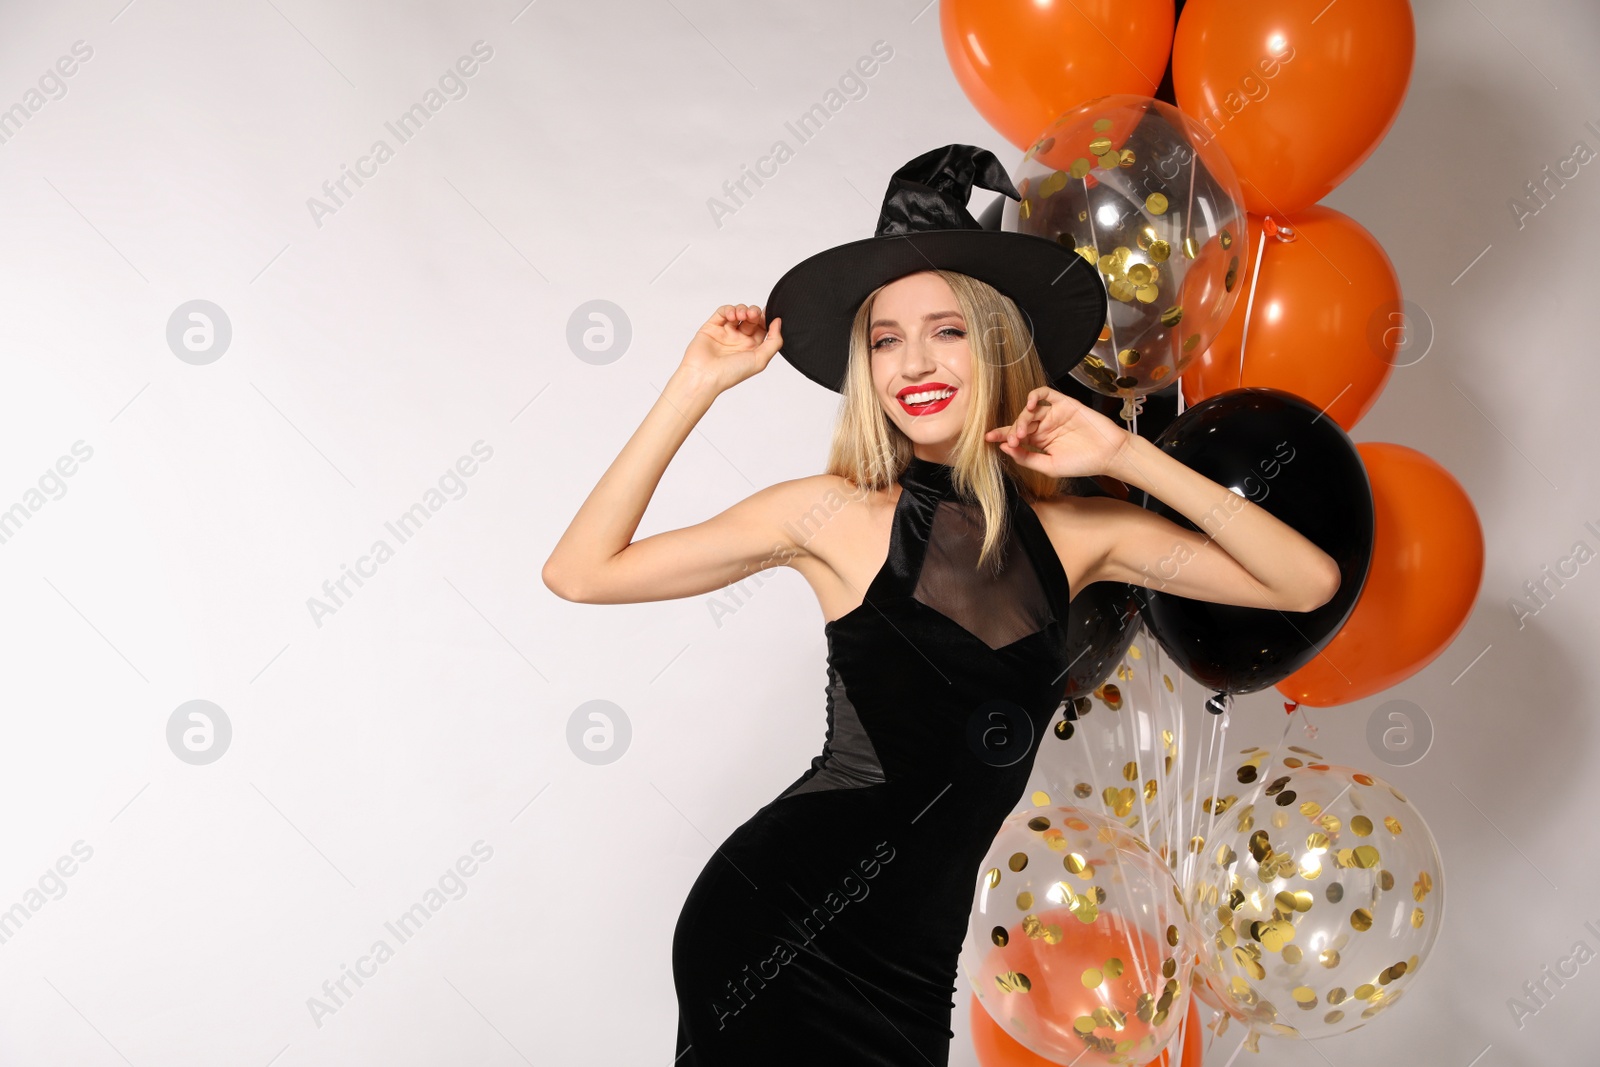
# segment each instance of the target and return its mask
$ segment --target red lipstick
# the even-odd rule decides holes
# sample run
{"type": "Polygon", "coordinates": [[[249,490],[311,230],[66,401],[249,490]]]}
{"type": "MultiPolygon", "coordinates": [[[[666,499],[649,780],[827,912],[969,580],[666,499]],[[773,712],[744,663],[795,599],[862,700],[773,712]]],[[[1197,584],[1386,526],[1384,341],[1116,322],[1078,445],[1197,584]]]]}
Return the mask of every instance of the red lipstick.
{"type": "Polygon", "coordinates": [[[957,388],[944,383],[935,381],[904,387],[896,395],[904,411],[913,416],[922,416],[932,414],[944,409],[954,397],[957,388]],[[926,399],[919,403],[908,402],[908,396],[935,394],[936,398],[926,399]],[[946,395],[936,396],[941,393],[946,395]]]}

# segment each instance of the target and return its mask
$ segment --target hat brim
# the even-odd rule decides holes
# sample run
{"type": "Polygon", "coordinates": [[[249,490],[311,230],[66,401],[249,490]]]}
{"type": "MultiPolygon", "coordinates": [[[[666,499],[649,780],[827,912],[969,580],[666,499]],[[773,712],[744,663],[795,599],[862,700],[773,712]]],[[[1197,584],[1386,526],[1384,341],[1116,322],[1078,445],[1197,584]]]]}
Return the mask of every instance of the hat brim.
{"type": "Polygon", "coordinates": [[[1090,351],[1104,328],[1108,312],[1108,294],[1098,271],[1075,251],[1044,237],[1014,232],[960,229],[872,237],[839,245],[807,258],[784,274],[775,285],[764,310],[767,322],[780,317],[784,343],[780,352],[801,374],[836,392],[842,392],[849,358],[849,332],[857,308],[870,292],[893,280],[916,272],[939,269],[961,273],[982,280],[1014,301],[1028,323],[1045,372],[1052,381],[1062,378],[1090,351]]]}

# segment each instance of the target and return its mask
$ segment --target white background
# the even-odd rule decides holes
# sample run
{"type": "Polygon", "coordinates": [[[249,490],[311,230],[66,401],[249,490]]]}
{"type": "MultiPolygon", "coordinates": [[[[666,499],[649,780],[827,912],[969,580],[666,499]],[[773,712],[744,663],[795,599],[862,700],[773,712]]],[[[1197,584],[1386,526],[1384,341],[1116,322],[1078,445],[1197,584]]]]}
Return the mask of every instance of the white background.
{"type": "MultiPolygon", "coordinates": [[[[678,908],[713,846],[804,768],[824,736],[822,616],[802,579],[785,570],[720,623],[706,598],[625,606],[574,606],[546,591],[538,571],[565,524],[652,403],[698,325],[722,302],[761,302],[784,269],[826,246],[870,235],[888,174],[911,156],[951,141],[985,145],[1014,167],[1021,155],[981,121],[948,72],[935,7],[912,3],[751,5],[682,0],[318,4],[300,0],[107,0],[0,8],[0,108],[16,103],[81,39],[94,53],[1,149],[0,508],[17,503],[81,439],[93,454],[0,550],[5,662],[0,745],[0,909],[16,905],[78,840],[93,853],[0,947],[0,1064],[660,1064],[675,1056],[669,946],[678,908]],[[707,205],[843,75],[881,39],[894,55],[793,159],[719,226],[707,205]],[[320,1027],[306,1005],[402,913],[479,840],[494,851],[450,900],[320,1027]],[[410,508],[480,439],[493,457],[320,626],[306,605],[410,508]],[[568,715],[594,698],[620,705],[634,733],[620,761],[591,767],[568,749],[568,715]],[[167,747],[168,717],[193,698],[223,707],[234,734],[222,759],[193,767],[167,747]],[[221,359],[196,367],[167,347],[168,316],[194,298],[220,305],[234,334],[221,359]],[[568,348],[568,317],[595,298],[621,306],[634,332],[622,359],[595,367],[568,348]],[[384,130],[481,39],[494,53],[408,144],[384,130]],[[382,136],[396,153],[319,225],[306,203],[382,136]]],[[[1521,629],[1508,603],[1600,522],[1592,460],[1598,163],[1518,230],[1506,201],[1580,140],[1600,151],[1596,9],[1577,0],[1422,0],[1414,75],[1401,116],[1372,158],[1326,200],[1374,233],[1436,332],[1427,358],[1398,372],[1352,436],[1420,448],[1450,469],[1477,503],[1489,549],[1480,602],[1458,641],[1424,672],[1379,697],[1311,715],[1323,756],[1387,775],[1426,815],[1446,860],[1445,932],[1403,1005],[1359,1031],[1311,1047],[1263,1040],[1274,1063],[1501,1065],[1589,1062],[1600,964],[1591,963],[1519,1030],[1506,1003],[1600,921],[1594,838],[1599,565],[1590,564],[1521,629]],[[1421,763],[1390,770],[1366,746],[1369,712],[1397,696],[1422,706],[1437,736],[1421,763]]],[[[769,483],[821,469],[837,399],[779,361],[717,402],[668,469],[639,535],[699,521],[769,483]]],[[[1281,733],[1282,707],[1271,691],[1246,698],[1232,730],[1242,745],[1281,733]]],[[[952,1064],[973,1064],[962,984],[952,1064]]],[[[1206,1056],[1221,1065],[1239,1040],[1235,1027],[1206,1056]]]]}

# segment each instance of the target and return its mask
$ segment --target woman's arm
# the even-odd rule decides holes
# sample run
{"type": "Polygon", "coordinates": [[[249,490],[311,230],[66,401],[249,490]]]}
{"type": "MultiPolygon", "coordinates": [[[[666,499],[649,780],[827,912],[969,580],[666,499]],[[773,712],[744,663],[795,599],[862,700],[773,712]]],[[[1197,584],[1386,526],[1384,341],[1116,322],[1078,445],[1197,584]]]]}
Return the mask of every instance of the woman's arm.
{"type": "Polygon", "coordinates": [[[1109,542],[1100,578],[1128,582],[1180,596],[1242,606],[1304,612],[1315,609],[1330,600],[1342,582],[1337,562],[1303,535],[1256,504],[1174,459],[1149,440],[1129,433],[1129,440],[1105,473],[1157,498],[1192,521],[1202,532],[1191,531],[1145,509],[1123,501],[1106,500],[1104,532],[1109,542]]]}
{"type": "Polygon", "coordinates": [[[1332,599],[1342,579],[1336,562],[1307,538],[1265,510],[1166,454],[1151,442],[1125,430],[1100,413],[1047,386],[1034,390],[1014,425],[989,430],[986,437],[1022,465],[1061,477],[1108,475],[1143,490],[1185,516],[1204,532],[1197,533],[1126,501],[1090,499],[1074,501],[1095,533],[1083,551],[1095,561],[1086,568],[1084,584],[1100,580],[1123,581],[1186,597],[1227,604],[1292,611],[1310,611],[1332,599]]]}
{"type": "Polygon", "coordinates": [[[804,478],[763,489],[705,522],[632,542],[633,535],[668,463],[718,394],[764,368],[782,344],[778,321],[768,328],[758,305],[724,305],[703,325],[654,405],[595,486],[555,546],[540,575],[547,587],[563,599],[589,603],[625,603],[677,598],[718,589],[757,569],[786,561],[801,549],[785,531],[783,517],[804,478]]]}

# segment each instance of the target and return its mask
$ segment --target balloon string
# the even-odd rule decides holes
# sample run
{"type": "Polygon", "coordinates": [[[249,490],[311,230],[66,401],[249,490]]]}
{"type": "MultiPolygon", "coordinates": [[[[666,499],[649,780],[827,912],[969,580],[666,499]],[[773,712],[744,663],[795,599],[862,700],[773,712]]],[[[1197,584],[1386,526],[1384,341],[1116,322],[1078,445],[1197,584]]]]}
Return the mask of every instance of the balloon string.
{"type": "MultiPolygon", "coordinates": [[[[1225,742],[1228,716],[1226,712],[1220,716],[1213,716],[1213,737],[1215,741],[1213,778],[1210,805],[1210,815],[1204,848],[1209,848],[1213,842],[1220,804],[1220,775],[1225,758],[1223,748],[1225,742]]],[[[1227,698],[1230,710],[1233,696],[1229,694],[1227,698]]]]}
{"type": "Polygon", "coordinates": [[[1179,1022],[1173,1043],[1174,1047],[1166,1058],[1168,1064],[1176,1063],[1181,1064],[1185,1061],[1184,1048],[1189,1028],[1188,1022],[1189,1014],[1186,1010],[1179,1022]]]}
{"type": "MultiPolygon", "coordinates": [[[[1244,321],[1241,332],[1238,384],[1239,389],[1243,387],[1245,349],[1251,318],[1253,303],[1260,274],[1261,261],[1268,235],[1265,223],[1269,216],[1264,221],[1263,228],[1259,239],[1255,266],[1251,276],[1244,321]]],[[[1248,222],[1245,229],[1248,234],[1248,222]]]]}
{"type": "MultiPolygon", "coordinates": [[[[1129,948],[1139,983],[1145,988],[1150,988],[1153,983],[1151,977],[1154,972],[1153,961],[1146,962],[1143,944],[1132,944],[1130,940],[1129,948]]],[[[1106,793],[1100,782],[1101,758],[1094,758],[1089,761],[1089,776],[1096,796],[1100,798],[1102,807],[1108,807],[1106,793]]],[[[1119,877],[1126,882],[1127,876],[1123,868],[1121,851],[1113,849],[1119,877]]],[[[1119,719],[1117,728],[1108,734],[1103,735],[1112,746],[1116,746],[1114,739],[1123,728],[1119,719]]],[[[1107,815],[1120,823],[1113,806],[1107,815]]],[[[1071,887],[1061,883],[1070,892],[1075,892],[1071,887]]],[[[1123,751],[1115,755],[1124,755],[1123,751]]]]}
{"type": "Polygon", "coordinates": [[[1235,1050],[1223,1067],[1231,1067],[1234,1062],[1238,1057],[1248,1039],[1248,1030],[1245,1037],[1241,1039],[1239,1046],[1235,1050]]]}
{"type": "Polygon", "coordinates": [[[1186,243],[1192,231],[1192,220],[1193,200],[1196,174],[1199,168],[1199,161],[1197,159],[1192,161],[1194,165],[1190,167],[1190,178],[1188,194],[1185,211],[1184,237],[1186,243]]]}

